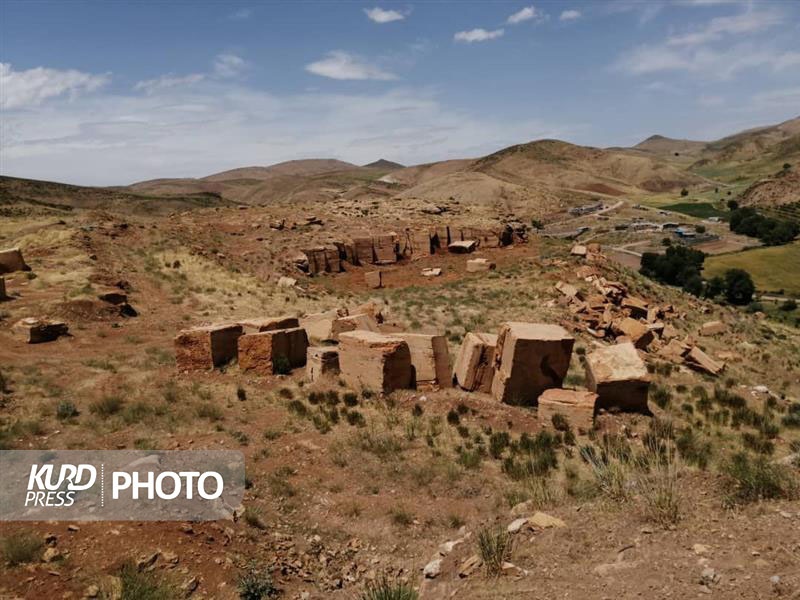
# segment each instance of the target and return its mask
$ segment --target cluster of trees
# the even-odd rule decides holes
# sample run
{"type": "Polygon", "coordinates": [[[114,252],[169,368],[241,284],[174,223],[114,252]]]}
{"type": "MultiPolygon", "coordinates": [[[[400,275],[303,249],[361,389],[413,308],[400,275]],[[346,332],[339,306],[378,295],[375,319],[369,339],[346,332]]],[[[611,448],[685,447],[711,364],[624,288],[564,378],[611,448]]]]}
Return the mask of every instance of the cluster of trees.
{"type": "Polygon", "coordinates": [[[730,269],[722,276],[715,276],[707,282],[703,280],[701,273],[706,254],[700,251],[683,246],[669,246],[664,254],[645,252],[641,259],[640,272],[646,276],[666,284],[680,287],[685,291],[694,295],[714,299],[723,298],[734,305],[746,305],[751,302],[755,291],[755,286],[749,274],[741,269],[730,269]]]}
{"type": "Polygon", "coordinates": [[[792,241],[800,232],[800,227],[795,223],[777,220],[760,214],[750,207],[736,207],[731,212],[729,224],[730,230],[736,233],[758,238],[766,245],[781,245],[792,241]]]}

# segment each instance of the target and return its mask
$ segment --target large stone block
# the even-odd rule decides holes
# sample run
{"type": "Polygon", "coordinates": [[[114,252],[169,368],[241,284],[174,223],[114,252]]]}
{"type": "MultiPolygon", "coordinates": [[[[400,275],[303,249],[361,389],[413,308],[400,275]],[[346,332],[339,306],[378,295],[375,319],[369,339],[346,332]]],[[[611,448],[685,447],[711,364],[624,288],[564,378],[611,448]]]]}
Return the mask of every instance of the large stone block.
{"type": "Polygon", "coordinates": [[[566,418],[570,425],[579,433],[584,434],[589,432],[593,427],[594,412],[598,395],[593,392],[582,390],[572,390],[552,388],[545,391],[538,399],[538,418],[541,425],[545,427],[553,427],[553,415],[559,414],[566,418]]]}
{"type": "Polygon", "coordinates": [[[520,322],[507,322],[502,325],[498,337],[494,361],[496,371],[492,386],[492,394],[498,400],[509,404],[526,405],[534,405],[537,399],[547,388],[560,387],[569,367],[574,339],[565,329],[557,325],[520,322]]]}
{"type": "Polygon", "coordinates": [[[408,333],[392,334],[406,341],[409,346],[412,364],[414,368],[417,387],[426,386],[451,387],[452,381],[450,370],[449,352],[446,337],[442,335],[435,335],[408,333]]]}
{"type": "Polygon", "coordinates": [[[373,240],[374,239],[370,236],[353,237],[353,246],[356,263],[362,265],[371,264],[375,263],[373,240]]]}
{"type": "Polygon", "coordinates": [[[615,326],[620,335],[627,336],[637,348],[646,349],[654,339],[654,333],[648,326],[633,318],[627,317],[620,320],[615,326]]]}
{"type": "Polygon", "coordinates": [[[283,329],[287,329],[299,327],[299,322],[298,318],[289,316],[282,316],[278,317],[268,317],[249,319],[238,322],[243,328],[244,333],[253,333],[283,329]]]}
{"type": "Polygon", "coordinates": [[[25,262],[19,248],[9,248],[11,249],[0,250],[0,274],[18,271],[31,271],[30,267],[25,262]]]}
{"type": "Polygon", "coordinates": [[[33,344],[38,343],[42,343],[56,340],[60,336],[68,334],[68,327],[64,322],[32,317],[28,317],[17,322],[12,328],[14,333],[20,337],[27,343],[33,344]]]}
{"type": "Polygon", "coordinates": [[[182,371],[201,370],[208,370],[226,363],[236,358],[238,354],[238,340],[243,330],[240,324],[218,324],[180,331],[174,340],[177,368],[182,371]]]}
{"type": "Polygon", "coordinates": [[[468,273],[481,272],[487,272],[491,270],[494,270],[496,266],[494,262],[486,258],[477,258],[473,259],[468,259],[466,265],[466,270],[468,273]]]}
{"type": "Polygon", "coordinates": [[[451,253],[455,253],[460,254],[473,252],[477,247],[477,240],[458,240],[450,243],[448,249],[451,253]]]}
{"type": "Polygon", "coordinates": [[[333,325],[336,320],[348,314],[347,309],[341,308],[318,313],[309,314],[299,319],[300,326],[306,329],[307,334],[310,339],[318,342],[335,340],[334,336],[333,325]]]}
{"type": "Polygon", "coordinates": [[[453,382],[463,389],[470,391],[490,392],[494,373],[494,357],[497,340],[497,334],[469,332],[464,337],[454,364],[453,377],[453,382]]]}
{"type": "Polygon", "coordinates": [[[364,275],[365,282],[367,286],[373,289],[377,289],[382,287],[382,272],[378,270],[379,271],[373,271],[365,272],[364,275]]]}
{"type": "Polygon", "coordinates": [[[609,409],[614,408],[629,411],[647,411],[647,399],[650,380],[645,364],[632,343],[624,343],[598,349],[586,355],[586,365],[587,387],[598,394],[597,408],[609,409]]]}
{"type": "Polygon", "coordinates": [[[374,237],[373,242],[376,264],[389,264],[397,262],[397,236],[394,234],[382,234],[374,237]]]}
{"type": "Polygon", "coordinates": [[[367,331],[353,331],[340,334],[339,357],[341,377],[350,387],[367,389],[387,393],[397,389],[414,388],[414,377],[409,346],[406,341],[399,337],[367,331]]]}
{"type": "Polygon", "coordinates": [[[379,324],[376,317],[370,314],[358,314],[341,317],[335,320],[332,325],[332,340],[338,340],[341,334],[346,332],[360,330],[376,332],[380,332],[379,324]]]}
{"type": "Polygon", "coordinates": [[[306,371],[307,379],[311,382],[315,382],[327,377],[332,377],[338,375],[340,371],[339,362],[339,351],[336,347],[312,346],[307,348],[306,371]]]}
{"type": "Polygon", "coordinates": [[[299,328],[272,330],[242,335],[238,341],[239,366],[244,371],[250,371],[266,376],[306,365],[308,341],[305,329],[299,328]]]}
{"type": "Polygon", "coordinates": [[[409,240],[411,245],[412,255],[415,259],[431,255],[433,251],[433,242],[431,233],[427,230],[413,230],[409,232],[409,240]]]}

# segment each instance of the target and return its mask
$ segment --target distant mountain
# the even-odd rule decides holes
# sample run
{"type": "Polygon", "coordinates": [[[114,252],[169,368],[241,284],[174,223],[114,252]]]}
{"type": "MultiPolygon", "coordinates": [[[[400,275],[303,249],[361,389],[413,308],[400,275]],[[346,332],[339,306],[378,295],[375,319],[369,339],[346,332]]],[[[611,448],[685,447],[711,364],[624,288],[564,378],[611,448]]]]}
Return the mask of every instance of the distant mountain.
{"type": "Polygon", "coordinates": [[[384,170],[395,170],[405,168],[405,166],[399,163],[387,160],[382,158],[380,159],[362,166],[365,168],[370,168],[384,170]]]}
{"type": "Polygon", "coordinates": [[[358,168],[356,165],[335,159],[303,159],[283,162],[264,167],[258,166],[238,168],[210,175],[202,178],[203,181],[224,181],[234,179],[267,179],[278,176],[312,176],[331,172],[358,168]]]}
{"type": "Polygon", "coordinates": [[[653,135],[633,147],[634,149],[662,156],[695,154],[700,152],[706,146],[707,142],[678,139],[674,139],[659,135],[653,135]]]}

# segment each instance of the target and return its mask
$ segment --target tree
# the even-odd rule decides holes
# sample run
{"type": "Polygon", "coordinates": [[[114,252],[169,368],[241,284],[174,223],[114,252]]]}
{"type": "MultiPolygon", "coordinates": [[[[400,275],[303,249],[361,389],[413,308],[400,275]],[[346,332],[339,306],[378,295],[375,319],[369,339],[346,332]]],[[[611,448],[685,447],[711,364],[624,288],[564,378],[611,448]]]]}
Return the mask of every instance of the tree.
{"type": "Polygon", "coordinates": [[[698,225],[695,226],[695,231],[700,234],[702,234],[706,232],[706,227],[703,225],[698,224],[698,225]]]}
{"type": "Polygon", "coordinates": [[[783,170],[786,171],[790,169],[791,167],[790,163],[784,163],[783,166],[783,170]]]}
{"type": "Polygon", "coordinates": [[[681,197],[684,197],[688,196],[689,193],[687,189],[685,188],[683,188],[680,193],[681,197]]]}
{"type": "Polygon", "coordinates": [[[755,286],[749,273],[742,269],[730,269],[725,272],[725,298],[732,304],[742,306],[750,304],[755,290],[755,286]]]}
{"type": "Polygon", "coordinates": [[[781,310],[786,312],[790,312],[796,310],[798,306],[797,301],[790,298],[781,304],[780,309],[781,310]]]}
{"type": "Polygon", "coordinates": [[[715,276],[706,282],[705,293],[705,297],[710,298],[715,298],[721,296],[725,291],[725,280],[720,276],[715,276]]]}
{"type": "Polygon", "coordinates": [[[727,206],[730,211],[734,211],[738,209],[739,207],[738,201],[732,199],[727,201],[727,206]]]}
{"type": "Polygon", "coordinates": [[[701,276],[697,273],[692,273],[685,278],[682,288],[685,291],[696,296],[700,296],[703,291],[703,281],[701,276]]]}

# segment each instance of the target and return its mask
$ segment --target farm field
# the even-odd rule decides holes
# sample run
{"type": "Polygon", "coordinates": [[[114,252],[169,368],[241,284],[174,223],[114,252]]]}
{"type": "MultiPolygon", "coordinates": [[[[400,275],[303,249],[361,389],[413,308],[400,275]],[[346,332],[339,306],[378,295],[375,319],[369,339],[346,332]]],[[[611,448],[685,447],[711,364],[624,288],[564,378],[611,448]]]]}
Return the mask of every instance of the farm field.
{"type": "Polygon", "coordinates": [[[727,269],[736,268],[742,268],[750,273],[759,291],[776,292],[783,289],[785,295],[800,296],[800,241],[792,244],[783,246],[759,248],[732,254],[720,255],[707,258],[705,262],[704,276],[708,277],[723,274],[727,269]]]}

